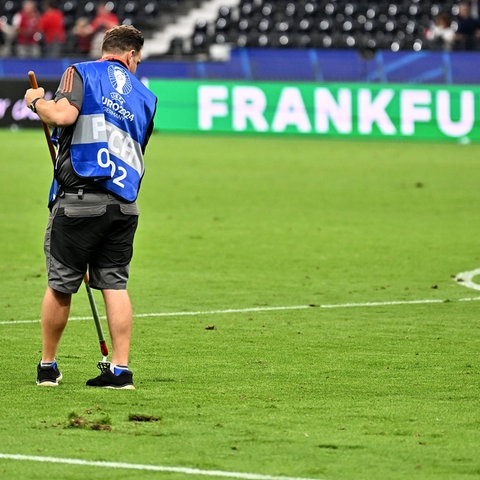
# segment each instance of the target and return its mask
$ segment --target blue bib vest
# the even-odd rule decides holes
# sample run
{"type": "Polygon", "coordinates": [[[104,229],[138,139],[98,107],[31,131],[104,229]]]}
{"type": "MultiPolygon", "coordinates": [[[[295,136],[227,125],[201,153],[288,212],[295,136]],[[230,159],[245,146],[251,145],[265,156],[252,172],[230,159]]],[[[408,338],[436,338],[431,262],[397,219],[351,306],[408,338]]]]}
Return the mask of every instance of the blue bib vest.
{"type": "Polygon", "coordinates": [[[117,61],[91,61],[73,65],[81,76],[84,84],[84,95],[82,107],[75,127],[70,148],[71,162],[76,173],[81,177],[93,179],[98,186],[129,202],[136,200],[144,172],[143,149],[150,124],[155,113],[156,103],[156,96],[125,67],[117,61]]]}

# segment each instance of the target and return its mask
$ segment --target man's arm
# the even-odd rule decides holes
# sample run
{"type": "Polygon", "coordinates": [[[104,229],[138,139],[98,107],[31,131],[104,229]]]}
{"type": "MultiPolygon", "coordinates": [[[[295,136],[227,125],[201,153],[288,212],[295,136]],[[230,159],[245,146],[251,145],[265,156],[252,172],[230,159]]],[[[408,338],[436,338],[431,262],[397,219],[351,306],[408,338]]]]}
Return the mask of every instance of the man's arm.
{"type": "Polygon", "coordinates": [[[77,120],[79,113],[78,108],[71,104],[66,98],[62,98],[57,101],[44,99],[45,90],[41,87],[36,89],[28,89],[25,96],[25,100],[28,107],[36,99],[38,99],[35,104],[36,112],[43,122],[49,125],[59,127],[65,127],[73,124],[77,120]]]}

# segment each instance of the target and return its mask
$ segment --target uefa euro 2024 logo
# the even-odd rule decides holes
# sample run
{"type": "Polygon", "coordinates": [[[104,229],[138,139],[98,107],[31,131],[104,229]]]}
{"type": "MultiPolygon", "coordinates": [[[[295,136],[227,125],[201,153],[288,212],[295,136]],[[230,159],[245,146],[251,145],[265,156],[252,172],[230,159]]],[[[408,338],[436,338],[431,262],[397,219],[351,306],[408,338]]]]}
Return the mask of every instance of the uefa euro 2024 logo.
{"type": "Polygon", "coordinates": [[[131,92],[132,88],[132,84],[130,79],[128,75],[122,67],[110,65],[108,68],[108,73],[110,81],[112,85],[119,94],[127,95],[131,92]]]}

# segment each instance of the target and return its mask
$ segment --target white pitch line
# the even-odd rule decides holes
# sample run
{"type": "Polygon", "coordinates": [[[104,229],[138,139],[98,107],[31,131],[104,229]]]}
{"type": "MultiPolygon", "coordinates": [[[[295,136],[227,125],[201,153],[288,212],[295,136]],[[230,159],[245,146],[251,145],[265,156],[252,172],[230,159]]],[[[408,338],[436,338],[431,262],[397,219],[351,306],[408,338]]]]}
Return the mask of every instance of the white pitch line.
{"type": "Polygon", "coordinates": [[[217,470],[203,470],[194,468],[182,467],[173,467],[157,465],[148,465],[124,463],[119,462],[91,461],[77,459],[50,457],[35,456],[12,454],[4,454],[0,453],[0,459],[11,460],[74,465],[98,467],[104,467],[114,469],[122,469],[163,472],[170,473],[180,473],[188,475],[196,475],[253,480],[322,480],[317,478],[278,476],[267,475],[251,473],[233,472],[217,470]]]}
{"type": "MultiPolygon", "coordinates": [[[[404,305],[433,304],[438,304],[450,302],[462,302],[479,301],[480,297],[469,297],[452,300],[446,299],[428,299],[387,301],[381,302],[368,302],[333,304],[306,305],[288,306],[260,307],[253,307],[234,309],[225,309],[202,311],[159,312],[155,312],[138,314],[134,314],[134,318],[159,317],[201,316],[206,315],[212,315],[238,313],[281,311],[327,309],[333,309],[363,307],[374,307],[404,305]]],[[[26,324],[39,323],[41,320],[22,320],[0,321],[0,325],[26,324]]],[[[69,320],[74,321],[82,321],[91,320],[92,316],[82,316],[80,317],[70,317],[69,320]]],[[[101,318],[105,319],[105,315],[101,318]]]]}
{"type": "Polygon", "coordinates": [[[480,284],[474,282],[473,280],[476,276],[480,275],[480,269],[475,269],[471,271],[462,272],[456,275],[454,279],[458,284],[468,288],[476,290],[480,290],[480,284]]]}
{"type": "MultiPolygon", "coordinates": [[[[335,309],[342,308],[365,307],[391,306],[398,305],[411,305],[420,304],[443,303],[449,301],[442,299],[421,299],[419,300],[402,300],[396,301],[374,302],[347,303],[339,304],[330,304],[287,306],[265,307],[254,307],[239,309],[231,309],[204,311],[180,312],[166,312],[137,314],[133,316],[138,317],[159,317],[182,316],[213,315],[219,314],[234,313],[262,312],[275,311],[297,310],[306,309],[335,309]]],[[[480,300],[480,297],[474,297],[472,298],[462,298],[455,301],[469,301],[480,300]]]]}

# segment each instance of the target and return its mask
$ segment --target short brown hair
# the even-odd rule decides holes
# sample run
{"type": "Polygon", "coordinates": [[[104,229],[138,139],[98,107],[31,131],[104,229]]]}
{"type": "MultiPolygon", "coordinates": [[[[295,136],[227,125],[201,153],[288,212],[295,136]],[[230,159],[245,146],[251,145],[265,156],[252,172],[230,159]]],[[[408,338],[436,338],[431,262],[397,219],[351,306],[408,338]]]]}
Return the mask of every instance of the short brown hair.
{"type": "Polygon", "coordinates": [[[106,31],[102,44],[102,53],[109,53],[120,54],[134,49],[137,53],[143,48],[144,42],[144,35],[137,29],[130,25],[118,25],[106,31]]]}

